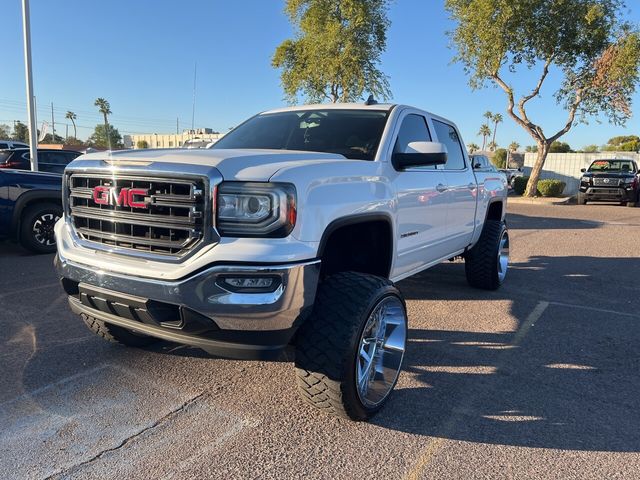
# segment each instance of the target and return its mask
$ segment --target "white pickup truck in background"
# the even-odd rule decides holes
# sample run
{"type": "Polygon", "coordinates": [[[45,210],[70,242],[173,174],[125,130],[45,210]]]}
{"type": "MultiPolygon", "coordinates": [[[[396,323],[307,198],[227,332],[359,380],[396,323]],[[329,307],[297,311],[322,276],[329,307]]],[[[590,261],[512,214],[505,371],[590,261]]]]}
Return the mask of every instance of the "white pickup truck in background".
{"type": "Polygon", "coordinates": [[[510,243],[505,223],[507,183],[503,173],[473,169],[456,125],[450,121],[410,106],[367,104],[316,105],[279,109],[255,115],[205,150],[149,150],[95,153],[80,157],[66,168],[63,189],[64,217],[55,225],[58,250],[56,265],[72,308],[94,332],[111,341],[138,347],[159,338],[198,347],[217,355],[235,358],[276,358],[286,347],[294,351],[298,390],[307,402],[325,411],[358,420],[367,419],[382,407],[395,385],[401,369],[408,331],[405,301],[394,283],[453,257],[464,257],[468,283],[477,288],[497,289],[505,279],[510,243]]]}

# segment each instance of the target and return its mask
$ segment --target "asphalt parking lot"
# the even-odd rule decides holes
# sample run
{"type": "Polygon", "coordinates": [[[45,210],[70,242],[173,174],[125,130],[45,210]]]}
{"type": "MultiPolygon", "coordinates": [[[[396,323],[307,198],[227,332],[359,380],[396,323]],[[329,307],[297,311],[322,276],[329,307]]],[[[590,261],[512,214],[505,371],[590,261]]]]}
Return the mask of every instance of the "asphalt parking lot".
{"type": "Polygon", "coordinates": [[[12,244],[0,244],[0,452],[1,478],[143,478],[438,478],[640,478],[640,210],[610,205],[564,206],[511,205],[508,218],[511,234],[511,269],[502,290],[488,293],[467,288],[462,263],[446,263],[399,284],[408,301],[410,336],[404,371],[389,405],[370,423],[354,423],[322,415],[305,406],[295,395],[293,367],[288,363],[243,362],[212,358],[195,349],[165,343],[143,350],[116,347],[91,334],[69,309],[52,267],[52,256],[31,256],[12,244]]]}

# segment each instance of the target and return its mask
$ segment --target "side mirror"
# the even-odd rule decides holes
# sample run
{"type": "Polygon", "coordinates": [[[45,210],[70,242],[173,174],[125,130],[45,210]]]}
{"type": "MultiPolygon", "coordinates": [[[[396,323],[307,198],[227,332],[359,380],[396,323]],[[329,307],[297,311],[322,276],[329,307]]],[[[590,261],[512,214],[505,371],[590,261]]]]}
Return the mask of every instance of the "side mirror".
{"type": "Polygon", "coordinates": [[[403,170],[407,168],[418,166],[429,166],[446,164],[448,151],[446,145],[436,142],[431,142],[418,141],[409,143],[405,152],[392,154],[392,164],[398,170],[403,170]]]}
{"type": "Polygon", "coordinates": [[[587,171],[586,168],[582,168],[581,171],[583,173],[585,173],[587,171]]]}
{"type": "Polygon", "coordinates": [[[523,172],[522,167],[518,167],[517,171],[518,169],[518,172],[522,172],[522,170],[523,172]]]}

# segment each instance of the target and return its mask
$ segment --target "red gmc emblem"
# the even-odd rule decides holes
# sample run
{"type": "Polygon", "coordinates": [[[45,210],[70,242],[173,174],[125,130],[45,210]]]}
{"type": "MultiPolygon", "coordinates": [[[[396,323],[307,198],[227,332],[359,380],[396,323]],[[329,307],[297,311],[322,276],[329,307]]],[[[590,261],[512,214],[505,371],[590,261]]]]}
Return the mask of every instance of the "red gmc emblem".
{"type": "Polygon", "coordinates": [[[96,186],[93,190],[93,199],[96,204],[122,206],[136,208],[150,208],[146,197],[148,194],[148,189],[132,188],[123,187],[118,190],[116,187],[100,186],[96,186]]]}

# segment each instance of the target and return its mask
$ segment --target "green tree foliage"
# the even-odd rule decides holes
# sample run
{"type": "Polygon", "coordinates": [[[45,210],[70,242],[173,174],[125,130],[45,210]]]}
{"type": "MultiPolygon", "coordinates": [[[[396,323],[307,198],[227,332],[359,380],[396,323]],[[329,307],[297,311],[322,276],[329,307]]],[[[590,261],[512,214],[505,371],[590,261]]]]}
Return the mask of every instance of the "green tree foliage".
{"type": "Polygon", "coordinates": [[[296,103],[300,94],[313,102],[329,101],[334,102],[358,101],[366,92],[384,100],[390,96],[388,79],[378,67],[381,55],[386,47],[386,32],[389,25],[387,14],[389,0],[287,0],[285,11],[296,31],[295,38],[286,40],[278,46],[272,59],[272,66],[281,70],[281,82],[286,96],[291,103],[296,103]]]}
{"type": "Polygon", "coordinates": [[[105,125],[96,125],[94,132],[89,138],[87,143],[91,146],[98,148],[106,148],[110,149],[121,148],[123,147],[122,138],[117,129],[110,125],[108,127],[107,131],[105,125]],[[105,132],[109,131],[109,139],[105,132]]]}
{"type": "MultiPolygon", "coordinates": [[[[110,109],[110,104],[106,99],[102,98],[95,99],[94,105],[98,107],[99,111],[103,116],[104,120],[104,125],[103,136],[105,132],[110,132],[111,130],[108,121],[108,117],[112,112],[110,109]]],[[[110,149],[115,148],[115,144],[107,143],[106,147],[110,149]]],[[[110,142],[112,136],[106,137],[107,142],[110,142]]]]}
{"type": "Polygon", "coordinates": [[[473,143],[471,143],[467,145],[467,148],[469,153],[472,154],[479,150],[480,148],[477,144],[473,143]]]}
{"type": "Polygon", "coordinates": [[[495,150],[497,146],[496,139],[497,130],[498,124],[503,122],[503,116],[499,113],[496,114],[492,116],[494,117],[492,118],[494,125],[493,131],[492,140],[491,144],[493,145],[492,150],[495,150]]]}
{"type": "Polygon", "coordinates": [[[149,148],[148,142],[145,140],[138,140],[136,143],[136,148],[141,149],[145,149],[149,148]]]}
{"type": "Polygon", "coordinates": [[[13,140],[22,142],[27,143],[29,142],[29,131],[28,126],[19,121],[14,123],[12,138],[13,140]]]}
{"type": "Polygon", "coordinates": [[[583,148],[583,152],[588,153],[594,153],[599,152],[600,148],[596,145],[588,145],[583,148]]]}
{"type": "Polygon", "coordinates": [[[487,138],[491,135],[491,131],[490,127],[486,124],[482,124],[480,128],[478,135],[483,137],[482,150],[483,151],[485,151],[487,138]]]}
{"type": "Polygon", "coordinates": [[[488,82],[497,85],[505,92],[507,100],[507,114],[535,140],[538,147],[537,157],[526,192],[526,196],[536,196],[539,177],[551,145],[569,131],[577,121],[585,121],[590,115],[602,114],[615,124],[623,124],[631,115],[631,100],[638,81],[640,60],[640,37],[637,27],[624,20],[626,9],[625,0],[533,0],[519,1],[497,0],[446,0],[446,6],[457,27],[450,35],[457,50],[456,60],[463,64],[473,88],[483,88],[488,82]],[[539,123],[528,116],[527,103],[539,96],[551,69],[562,79],[562,86],[555,93],[556,101],[567,111],[567,117],[560,129],[548,135],[539,123]],[[529,92],[519,97],[512,85],[512,77],[534,78],[534,71],[536,77],[529,92]]]}
{"type": "Polygon", "coordinates": [[[573,151],[568,143],[565,142],[555,141],[550,145],[549,149],[549,153],[568,153],[573,152],[573,151]]]}
{"type": "Polygon", "coordinates": [[[514,141],[512,142],[511,142],[508,148],[509,151],[511,152],[515,152],[520,148],[520,144],[518,142],[514,141]]]}
{"type": "Polygon", "coordinates": [[[494,153],[491,159],[492,162],[497,168],[502,169],[506,168],[507,158],[508,153],[506,149],[500,148],[494,151],[494,153]]]}
{"type": "Polygon", "coordinates": [[[8,125],[4,124],[0,124],[0,140],[3,140],[10,139],[11,135],[10,127],[8,125]]]}
{"type": "Polygon", "coordinates": [[[617,136],[610,139],[607,144],[603,149],[605,151],[619,151],[636,152],[640,151],[640,137],[633,135],[627,136],[617,136]]]}
{"type": "Polygon", "coordinates": [[[73,126],[74,132],[73,138],[77,138],[77,130],[75,122],[76,118],[77,120],[77,116],[74,112],[70,111],[66,111],[65,118],[71,120],[73,126]]]}
{"type": "Polygon", "coordinates": [[[534,146],[526,146],[525,151],[525,152],[530,153],[537,153],[538,149],[537,145],[532,145],[534,146]]]}
{"type": "Polygon", "coordinates": [[[79,146],[83,146],[86,144],[81,140],[79,139],[74,136],[70,136],[66,138],[64,143],[67,145],[79,146]]]}
{"type": "Polygon", "coordinates": [[[51,133],[46,133],[42,141],[38,143],[49,144],[59,144],[64,143],[64,138],[57,134],[55,134],[55,138],[51,133]]]}

